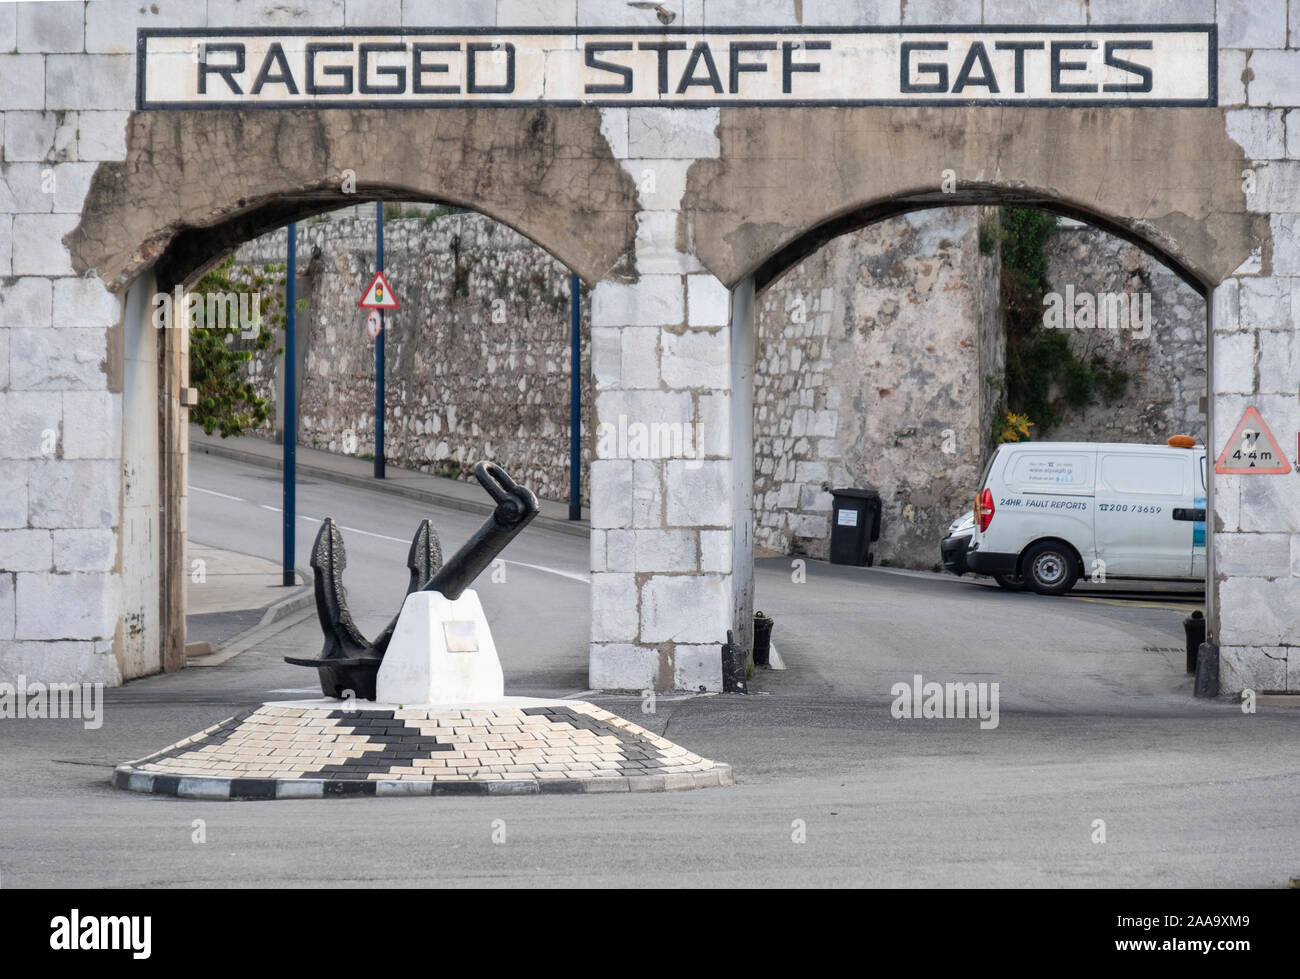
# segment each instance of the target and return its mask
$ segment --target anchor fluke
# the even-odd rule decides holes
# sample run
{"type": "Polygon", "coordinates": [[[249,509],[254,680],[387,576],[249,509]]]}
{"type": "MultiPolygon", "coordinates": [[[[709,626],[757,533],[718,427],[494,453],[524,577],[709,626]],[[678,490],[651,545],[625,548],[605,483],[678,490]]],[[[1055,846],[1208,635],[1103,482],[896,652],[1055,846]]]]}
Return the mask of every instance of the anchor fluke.
{"type": "Polygon", "coordinates": [[[310,563],[314,573],[314,588],[318,618],[326,641],[319,659],[285,657],[286,663],[318,667],[323,694],[342,698],[347,690],[360,699],[373,699],[375,676],[382,655],[376,656],[372,645],[359,631],[348,608],[342,577],[346,562],[346,553],[341,533],[332,519],[327,517],[323,522],[313,545],[310,563]]]}

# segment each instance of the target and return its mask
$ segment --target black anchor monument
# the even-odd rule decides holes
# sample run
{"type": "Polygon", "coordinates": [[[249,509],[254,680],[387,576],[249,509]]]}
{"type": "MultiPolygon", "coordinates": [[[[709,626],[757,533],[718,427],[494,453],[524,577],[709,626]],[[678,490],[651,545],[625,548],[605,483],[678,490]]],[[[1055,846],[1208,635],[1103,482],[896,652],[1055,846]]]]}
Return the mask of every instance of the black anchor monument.
{"type": "MultiPolygon", "coordinates": [[[[317,609],[325,640],[320,659],[286,658],[289,663],[317,668],[326,700],[266,702],[153,754],[115,767],[113,785],[123,789],[198,798],[301,799],[327,797],[658,791],[734,784],[730,766],[701,757],[588,702],[505,696],[491,636],[473,633],[485,641],[472,667],[496,666],[495,681],[489,684],[491,670],[445,670],[448,648],[422,629],[431,610],[448,606],[423,591],[435,591],[452,604],[539,511],[537,498],[493,463],[481,462],[473,473],[497,504],[489,517],[461,549],[444,563],[437,533],[426,519],[419,525],[409,551],[410,580],[404,606],[412,617],[403,628],[400,613],[372,643],[359,632],[348,609],[342,579],[346,558],[339,527],[327,518],[312,552],[317,609]],[[391,647],[391,670],[383,676],[386,695],[416,688],[433,693],[429,710],[401,695],[391,703],[375,703],[380,667],[391,647]],[[598,766],[573,751],[576,737],[599,753],[598,766]],[[409,676],[424,651],[430,668],[413,686],[409,676]],[[340,709],[336,699],[346,694],[360,701],[340,709]],[[485,724],[484,715],[509,719],[485,724]]],[[[487,627],[476,599],[461,609],[472,621],[457,624],[487,627]]]]}
{"type": "MultiPolygon", "coordinates": [[[[347,560],[342,535],[332,518],[325,519],[313,545],[311,560],[318,617],[326,640],[319,659],[284,657],[289,664],[317,667],[324,696],[341,699],[349,690],[358,699],[375,700],[378,671],[396,627],[401,609],[374,642],[368,641],[357,628],[348,607],[342,577],[347,560]]],[[[528,489],[517,484],[496,463],[480,462],[473,467],[474,476],[498,505],[474,535],[444,564],[438,534],[428,519],[422,520],[413,538],[407,561],[410,574],[407,595],[423,590],[438,592],[454,602],[510,542],[534,519],[540,510],[536,496],[528,489]]]]}

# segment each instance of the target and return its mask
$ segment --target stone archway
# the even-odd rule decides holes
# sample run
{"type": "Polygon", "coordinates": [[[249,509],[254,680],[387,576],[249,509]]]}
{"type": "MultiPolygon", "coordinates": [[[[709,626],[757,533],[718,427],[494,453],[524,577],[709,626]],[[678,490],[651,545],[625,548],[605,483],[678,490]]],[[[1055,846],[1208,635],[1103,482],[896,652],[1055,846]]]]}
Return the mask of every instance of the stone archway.
{"type": "MultiPolygon", "coordinates": [[[[1237,324],[1235,276],[1252,267],[1266,276],[1270,272],[1271,236],[1268,218],[1251,207],[1241,178],[1252,162],[1227,132],[1221,109],[1025,111],[1015,113],[983,108],[762,110],[720,109],[718,157],[696,161],[688,181],[678,236],[692,241],[702,262],[733,290],[733,350],[747,342],[752,365],[753,292],[834,237],[890,216],[942,204],[1008,204],[1041,208],[1092,223],[1142,247],[1210,297],[1207,408],[1211,447],[1228,434],[1215,427],[1215,408],[1226,414],[1229,429],[1241,412],[1241,398],[1215,398],[1214,349],[1237,324]]],[[[1216,574],[1215,553],[1223,551],[1227,515],[1236,518],[1238,503],[1216,511],[1216,487],[1226,479],[1210,473],[1207,507],[1220,515],[1209,523],[1207,603],[1211,637],[1227,648],[1229,684],[1248,685],[1252,676],[1273,676],[1266,657],[1245,652],[1251,628],[1238,609],[1222,610],[1223,576],[1216,574]]],[[[737,530],[737,623],[744,623],[752,608],[752,544],[747,554],[737,530]]],[[[752,491],[736,485],[736,528],[752,523],[752,491]]],[[[752,443],[752,416],[733,413],[733,444],[752,443]]],[[[735,403],[749,403],[752,369],[732,392],[735,403]]]]}
{"type": "Polygon", "coordinates": [[[129,123],[126,162],[99,167],[90,188],[83,220],[67,239],[75,267],[119,288],[126,296],[123,323],[109,340],[111,382],[124,394],[122,591],[125,628],[118,660],[124,678],[184,666],[184,562],[187,516],[187,347],[183,331],[157,331],[150,326],[151,296],[191,281],[240,243],[276,226],[348,204],[376,200],[432,200],[477,210],[513,227],[555,255],[590,283],[625,274],[629,243],[635,234],[633,185],[611,157],[594,112],[555,113],[542,109],[483,114],[465,110],[440,115],[432,126],[419,114],[396,111],[386,117],[345,111],[274,113],[210,112],[138,113],[129,123]]]}
{"type": "MultiPolygon", "coordinates": [[[[364,101],[330,86],[291,90],[282,74],[264,100],[250,62],[247,88],[226,84],[196,103],[203,77],[237,70],[197,58],[212,36],[280,47],[276,38],[354,35],[348,47],[395,35],[457,36],[402,10],[355,29],[338,3],[303,2],[290,9],[184,13],[94,5],[55,32],[20,4],[11,72],[22,101],[5,121],[6,159],[27,167],[17,193],[0,196],[0,270],[18,279],[0,295],[11,372],[4,393],[26,423],[19,446],[0,450],[7,521],[37,543],[33,566],[0,573],[0,630],[13,618],[13,647],[0,649],[0,668],[56,679],[122,676],[106,667],[143,625],[119,600],[119,585],[138,570],[121,517],[125,489],[171,481],[136,466],[135,450],[157,458],[163,433],[130,431],[127,378],[145,379],[138,292],[185,279],[233,242],[341,202],[344,171],[355,171],[358,196],[443,201],[488,213],[541,244],[591,284],[597,422],[627,418],[699,432],[694,456],[597,458],[593,463],[591,684],[604,687],[719,688],[719,648],[728,628],[748,629],[747,460],[751,290],[826,238],[876,217],[937,203],[1017,201],[1084,217],[1155,251],[1210,294],[1211,450],[1251,406],[1289,439],[1298,422],[1291,352],[1300,261],[1295,148],[1282,117],[1295,106],[1296,26],[1241,2],[1219,2],[1212,17],[1175,3],[1161,17],[1213,20],[1214,24],[1124,25],[1140,15],[1112,4],[1012,5],[1019,17],[1056,26],[978,24],[998,14],[912,3],[851,12],[786,0],[765,6],[767,26],[748,28],[740,4],[687,5],[667,33],[647,9],[606,10],[592,33],[584,6],[561,3],[538,14],[535,33],[510,22],[522,7],[504,3],[470,11],[456,50],[486,51],[481,35],[502,35],[502,52],[518,50],[519,88],[476,88],[470,76],[448,101],[414,101],[414,71],[440,72],[432,61],[383,70],[413,87],[388,100],[382,77],[364,101]],[[1176,90],[1170,98],[1125,87],[1072,103],[1045,54],[1035,101],[1019,104],[991,87],[959,105],[908,75],[905,35],[1007,34],[1084,35],[1100,56],[1108,33],[1162,36],[1159,72],[1176,90]],[[707,43],[642,41],[666,33],[745,42],[726,62],[729,85],[691,75],[707,43]],[[623,69],[596,56],[636,50],[636,86],[622,88],[623,69]],[[65,453],[55,458],[41,448],[43,430],[61,432],[65,453]],[[676,92],[659,80],[671,60],[676,92]],[[151,38],[161,53],[146,78],[151,38]]],[[[1299,579],[1289,559],[1300,533],[1294,475],[1216,477],[1212,494],[1212,592],[1226,688],[1294,689],[1299,579]]],[[[180,417],[176,366],[161,389],[173,432],[180,417]]],[[[1078,38],[1056,39],[1053,50],[1081,50],[1078,38]]]]}

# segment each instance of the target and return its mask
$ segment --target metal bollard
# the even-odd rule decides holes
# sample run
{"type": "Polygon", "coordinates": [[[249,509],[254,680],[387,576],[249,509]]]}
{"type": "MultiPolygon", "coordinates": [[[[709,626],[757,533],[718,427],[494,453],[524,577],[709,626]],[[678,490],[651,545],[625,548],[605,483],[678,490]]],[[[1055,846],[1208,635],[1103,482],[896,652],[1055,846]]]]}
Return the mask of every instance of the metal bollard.
{"type": "Polygon", "coordinates": [[[753,661],[755,666],[769,666],[770,642],[773,625],[773,619],[759,611],[754,614],[754,634],[753,661]]]}
{"type": "Polygon", "coordinates": [[[1186,670],[1188,674],[1196,673],[1199,646],[1205,641],[1206,633],[1206,621],[1203,614],[1200,610],[1195,610],[1182,621],[1185,630],[1186,670]]]}

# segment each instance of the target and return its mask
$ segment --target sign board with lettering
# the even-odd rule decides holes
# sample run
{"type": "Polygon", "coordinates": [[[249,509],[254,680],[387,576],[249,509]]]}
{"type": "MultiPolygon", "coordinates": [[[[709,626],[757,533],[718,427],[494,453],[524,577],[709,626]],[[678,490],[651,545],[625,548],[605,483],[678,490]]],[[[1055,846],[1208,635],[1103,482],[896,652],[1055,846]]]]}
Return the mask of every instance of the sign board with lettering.
{"type": "Polygon", "coordinates": [[[1291,472],[1291,468],[1280,446],[1256,407],[1249,406],[1228,440],[1215,465],[1215,472],[1221,474],[1282,474],[1291,472]]]}
{"type": "Polygon", "coordinates": [[[299,28],[139,29],[137,43],[137,109],[348,107],[524,106],[532,105],[667,106],[841,105],[1216,106],[1217,32],[1211,24],[1134,26],[821,28],[535,29],[299,28]]]}

